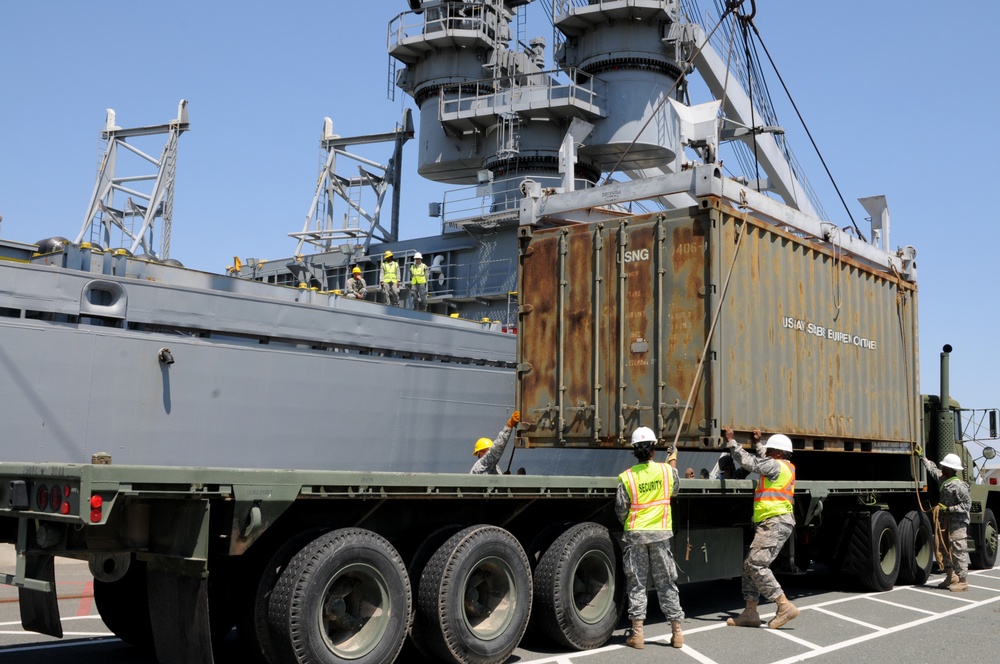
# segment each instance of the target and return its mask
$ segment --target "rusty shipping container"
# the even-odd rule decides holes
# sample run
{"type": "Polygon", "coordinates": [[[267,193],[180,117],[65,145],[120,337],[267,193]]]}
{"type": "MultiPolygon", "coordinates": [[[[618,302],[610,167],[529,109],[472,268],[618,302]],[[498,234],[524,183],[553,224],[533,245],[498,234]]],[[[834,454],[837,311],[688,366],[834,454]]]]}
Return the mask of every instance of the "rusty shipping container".
{"type": "Polygon", "coordinates": [[[668,443],[676,439],[680,449],[711,449],[721,446],[721,428],[728,425],[744,436],[754,428],[789,434],[798,450],[908,453],[920,434],[916,286],[893,274],[845,257],[829,245],[804,238],[708,197],[699,208],[542,230],[521,228],[518,401],[525,423],[521,446],[623,447],[636,426],[650,426],[668,443]]]}

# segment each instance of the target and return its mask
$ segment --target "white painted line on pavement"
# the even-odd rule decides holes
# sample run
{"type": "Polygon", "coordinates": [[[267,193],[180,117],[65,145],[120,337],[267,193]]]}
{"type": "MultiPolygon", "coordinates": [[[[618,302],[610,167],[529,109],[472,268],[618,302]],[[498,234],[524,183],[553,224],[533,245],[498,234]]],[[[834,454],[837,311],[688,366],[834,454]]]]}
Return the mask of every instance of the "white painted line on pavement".
{"type": "Polygon", "coordinates": [[[779,628],[777,629],[766,629],[767,632],[798,644],[811,650],[818,650],[823,647],[799,638],[788,632],[779,628]]]}
{"type": "Polygon", "coordinates": [[[813,607],[802,607],[803,609],[807,608],[811,608],[818,612],[849,622],[877,631],[882,631],[887,628],[882,627],[860,620],[828,610],[818,606],[813,607]]]}
{"type": "MultiPolygon", "coordinates": [[[[11,648],[4,648],[0,649],[0,654],[6,654],[16,652],[24,652],[50,650],[73,647],[78,647],[82,644],[78,642],[65,642],[58,641],[52,642],[26,645],[26,646],[11,648]]],[[[117,640],[116,638],[100,638],[88,641],[88,644],[99,644],[108,643],[117,640]]]]}
{"type": "MultiPolygon", "coordinates": [[[[693,649],[685,643],[681,649],[680,647],[680,652],[703,664],[716,664],[716,662],[710,658],[693,649]]],[[[685,631],[686,636],[688,632],[685,631]]]]}
{"type": "Polygon", "coordinates": [[[906,589],[911,591],[925,594],[938,597],[942,597],[971,603],[974,603],[978,600],[972,600],[965,597],[961,597],[949,591],[935,591],[917,587],[907,587],[906,589]]]}
{"type": "Polygon", "coordinates": [[[938,613],[874,633],[854,638],[838,643],[772,663],[773,664],[789,664],[825,654],[887,635],[929,623],[947,617],[963,613],[975,608],[1000,601],[1000,595],[971,605],[962,606],[948,611],[938,613]]]}
{"type": "Polygon", "coordinates": [[[940,614],[937,612],[926,610],[900,603],[894,602],[878,597],[870,595],[867,595],[862,597],[862,598],[900,608],[927,614],[931,616],[940,614]]]}

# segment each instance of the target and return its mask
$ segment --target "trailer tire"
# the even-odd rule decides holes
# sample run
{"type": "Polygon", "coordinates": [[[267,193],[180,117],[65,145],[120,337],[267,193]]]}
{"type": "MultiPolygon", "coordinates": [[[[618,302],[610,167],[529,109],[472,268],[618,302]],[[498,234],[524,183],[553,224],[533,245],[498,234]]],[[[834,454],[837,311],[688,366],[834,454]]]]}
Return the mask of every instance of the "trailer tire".
{"type": "MultiPolygon", "coordinates": [[[[413,594],[415,598],[419,597],[419,591],[422,574],[432,556],[442,545],[463,528],[459,523],[439,528],[426,538],[418,547],[414,554],[408,567],[409,574],[413,588],[413,594]]],[[[428,659],[432,659],[433,655],[418,624],[414,623],[411,629],[410,641],[420,654],[428,659]]]]}
{"type": "Polygon", "coordinates": [[[998,533],[997,520],[993,512],[989,507],[984,510],[983,523],[975,525],[971,528],[976,550],[971,553],[970,560],[971,566],[976,569],[991,569],[995,566],[998,549],[998,533]]]}
{"type": "Polygon", "coordinates": [[[95,578],[93,588],[94,602],[103,621],[109,630],[123,641],[144,650],[153,651],[153,634],[149,611],[146,566],[146,562],[133,559],[126,572],[119,580],[111,582],[101,581],[95,578]]]}
{"type": "Polygon", "coordinates": [[[280,661],[325,664],[382,664],[394,661],[398,655],[410,626],[412,600],[409,579],[403,561],[389,542],[373,532],[356,528],[345,528],[322,535],[308,544],[295,555],[282,572],[271,594],[269,605],[269,616],[280,661]]]}
{"type": "Polygon", "coordinates": [[[850,555],[854,563],[853,567],[859,571],[858,578],[863,586],[872,591],[886,591],[892,588],[898,577],[900,565],[898,528],[895,520],[889,512],[880,510],[871,514],[869,519],[859,519],[853,532],[850,547],[850,555]]]}
{"type": "Polygon", "coordinates": [[[246,572],[248,581],[245,594],[240,599],[237,617],[237,631],[243,646],[244,654],[254,661],[262,661],[268,664],[279,664],[274,634],[269,621],[269,607],[270,597],[281,574],[295,554],[307,543],[323,533],[326,529],[316,528],[299,533],[283,543],[261,563],[265,556],[255,556],[246,572]]]}
{"type": "Polygon", "coordinates": [[[934,539],[931,524],[927,515],[918,510],[910,510],[897,524],[899,544],[900,568],[897,583],[907,585],[923,585],[929,577],[934,560],[934,539]]]}
{"type": "Polygon", "coordinates": [[[530,564],[518,540],[503,528],[487,525],[467,527],[453,536],[433,555],[425,568],[419,583],[416,624],[427,646],[438,660],[463,664],[499,664],[507,659],[521,640],[528,623],[532,600],[530,564]]]}
{"type": "Polygon", "coordinates": [[[534,607],[532,618],[536,630],[561,646],[577,650],[584,650],[599,647],[607,641],[620,620],[624,606],[624,576],[621,572],[615,545],[607,529],[597,523],[585,522],[573,526],[555,540],[543,554],[535,570],[534,581],[534,607]]]}

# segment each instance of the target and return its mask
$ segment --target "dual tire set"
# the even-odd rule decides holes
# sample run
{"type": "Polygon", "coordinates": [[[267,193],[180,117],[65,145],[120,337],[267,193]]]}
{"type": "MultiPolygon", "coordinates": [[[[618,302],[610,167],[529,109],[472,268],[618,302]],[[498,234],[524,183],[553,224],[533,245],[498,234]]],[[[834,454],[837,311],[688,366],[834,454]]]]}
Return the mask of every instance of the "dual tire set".
{"type": "MultiPolygon", "coordinates": [[[[878,511],[871,514],[869,519],[857,521],[851,538],[845,571],[856,573],[863,586],[872,591],[886,591],[898,584],[924,584],[930,575],[935,558],[933,526],[927,514],[913,509],[897,521],[886,511],[878,511]]],[[[973,569],[990,569],[996,563],[998,538],[997,521],[991,509],[986,508],[982,525],[969,526],[969,535],[975,543],[975,551],[970,553],[970,562],[973,569]]]]}
{"type": "MultiPolygon", "coordinates": [[[[498,664],[508,659],[527,631],[562,647],[581,650],[604,644],[622,616],[624,591],[615,543],[604,526],[588,522],[545,529],[525,548],[509,531],[490,525],[444,527],[425,538],[407,566],[391,542],[374,532],[358,528],[305,532],[282,545],[253,575],[242,575],[244,583],[214,597],[209,587],[212,631],[224,636],[235,621],[244,648],[269,663],[384,664],[396,660],[408,639],[429,660],[467,664],[498,664]],[[238,598],[234,616],[215,609],[232,605],[225,596],[238,598]]],[[[143,567],[133,564],[128,576],[113,583],[95,582],[95,603],[110,630],[133,645],[150,646],[152,641],[147,612],[143,567]]]]}
{"type": "Polygon", "coordinates": [[[442,528],[424,539],[407,567],[393,546],[380,535],[363,529],[347,528],[323,534],[302,547],[283,567],[280,558],[288,553],[278,551],[267,570],[281,570],[273,587],[268,574],[262,575],[257,594],[260,609],[267,603],[267,620],[254,619],[254,633],[268,662],[381,663],[395,660],[409,635],[414,647],[433,661],[479,664],[497,664],[508,659],[529,627],[565,648],[584,649],[602,645],[610,636],[622,614],[623,587],[618,580],[616,548],[606,528],[592,522],[563,527],[553,541],[533,542],[526,551],[512,533],[493,525],[442,528]]]}

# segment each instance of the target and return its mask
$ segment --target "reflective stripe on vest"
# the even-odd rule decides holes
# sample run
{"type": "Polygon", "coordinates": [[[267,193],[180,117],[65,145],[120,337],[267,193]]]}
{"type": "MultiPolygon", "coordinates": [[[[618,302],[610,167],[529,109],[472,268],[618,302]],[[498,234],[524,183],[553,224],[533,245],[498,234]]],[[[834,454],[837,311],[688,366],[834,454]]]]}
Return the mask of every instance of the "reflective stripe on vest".
{"type": "Polygon", "coordinates": [[[671,484],[671,473],[666,464],[652,462],[645,464],[638,464],[622,473],[618,478],[625,486],[630,498],[629,514],[624,525],[625,531],[638,530],[672,530],[672,520],[670,504],[671,484]]]}
{"type": "Polygon", "coordinates": [[[411,283],[415,285],[422,284],[426,284],[427,265],[423,264],[418,265],[414,264],[410,267],[411,283]]]}
{"type": "Polygon", "coordinates": [[[393,283],[398,282],[398,263],[394,261],[387,261],[382,263],[382,281],[388,283],[393,283]]]}
{"type": "Polygon", "coordinates": [[[773,482],[762,475],[755,491],[754,504],[753,522],[758,523],[768,518],[785,514],[793,513],[794,505],[795,468],[788,460],[777,460],[781,466],[781,471],[777,479],[773,482]]]}

